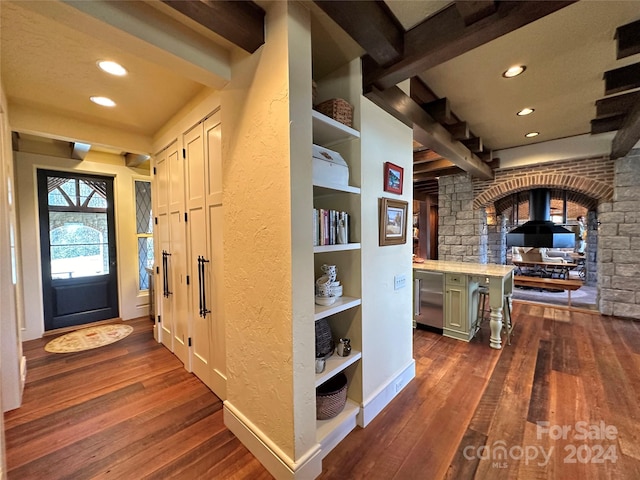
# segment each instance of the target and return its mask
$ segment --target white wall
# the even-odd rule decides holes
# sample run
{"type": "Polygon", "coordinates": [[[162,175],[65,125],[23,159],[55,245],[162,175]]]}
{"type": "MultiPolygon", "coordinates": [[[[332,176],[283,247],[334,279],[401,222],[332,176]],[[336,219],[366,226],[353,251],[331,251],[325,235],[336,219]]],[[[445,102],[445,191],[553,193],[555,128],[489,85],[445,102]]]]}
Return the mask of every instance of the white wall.
{"type": "Polygon", "coordinates": [[[15,152],[15,164],[22,256],[22,276],[24,284],[25,323],[23,333],[23,340],[40,338],[44,332],[42,289],[37,195],[36,172],[38,168],[81,173],[91,173],[114,177],[115,212],[118,271],[118,289],[120,317],[124,320],[140,317],[148,314],[148,292],[138,293],[138,269],[134,180],[152,180],[147,169],[126,167],[121,156],[90,151],[83,162],[73,160],[23,152],[15,152]]]}
{"type": "Polygon", "coordinates": [[[412,336],[413,313],[412,304],[412,237],[411,233],[413,189],[412,184],[413,157],[412,150],[412,130],[382,110],[363,96],[361,102],[362,184],[362,266],[363,296],[362,300],[363,346],[363,389],[363,400],[365,411],[371,402],[385,405],[390,395],[397,393],[396,382],[402,382],[401,387],[414,375],[412,336]],[[379,246],[378,217],[378,199],[384,197],[408,202],[408,225],[407,242],[401,245],[379,246]],[[404,167],[403,194],[399,195],[383,191],[384,167],[385,161],[404,167]],[[394,275],[405,275],[406,287],[394,291],[394,275]]]}

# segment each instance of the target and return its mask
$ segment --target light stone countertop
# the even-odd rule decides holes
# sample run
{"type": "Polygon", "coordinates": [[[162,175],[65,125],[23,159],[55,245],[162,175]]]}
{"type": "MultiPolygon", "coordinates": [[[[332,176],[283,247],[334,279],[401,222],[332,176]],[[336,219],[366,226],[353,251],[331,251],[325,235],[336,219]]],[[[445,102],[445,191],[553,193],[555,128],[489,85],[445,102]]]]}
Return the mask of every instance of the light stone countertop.
{"type": "Polygon", "coordinates": [[[510,274],[516,268],[512,265],[484,264],[480,264],[468,262],[460,262],[433,260],[425,260],[424,263],[413,263],[413,270],[419,270],[449,273],[458,273],[472,275],[500,277],[504,277],[510,274]]]}

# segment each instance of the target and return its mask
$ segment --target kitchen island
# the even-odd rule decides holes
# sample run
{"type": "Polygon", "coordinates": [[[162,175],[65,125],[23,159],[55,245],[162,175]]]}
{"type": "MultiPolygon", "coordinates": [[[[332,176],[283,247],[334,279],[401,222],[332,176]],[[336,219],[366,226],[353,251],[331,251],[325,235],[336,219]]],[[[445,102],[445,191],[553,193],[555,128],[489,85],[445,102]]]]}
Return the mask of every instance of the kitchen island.
{"type": "Polygon", "coordinates": [[[503,311],[506,294],[509,302],[513,287],[514,266],[491,264],[478,264],[466,262],[458,262],[434,260],[426,260],[421,263],[413,263],[414,273],[419,271],[436,272],[444,274],[444,316],[443,335],[467,341],[471,339],[475,333],[476,319],[478,307],[478,292],[480,286],[487,286],[489,291],[490,307],[491,311],[490,316],[490,347],[497,349],[501,348],[501,334],[503,323],[503,311]]]}

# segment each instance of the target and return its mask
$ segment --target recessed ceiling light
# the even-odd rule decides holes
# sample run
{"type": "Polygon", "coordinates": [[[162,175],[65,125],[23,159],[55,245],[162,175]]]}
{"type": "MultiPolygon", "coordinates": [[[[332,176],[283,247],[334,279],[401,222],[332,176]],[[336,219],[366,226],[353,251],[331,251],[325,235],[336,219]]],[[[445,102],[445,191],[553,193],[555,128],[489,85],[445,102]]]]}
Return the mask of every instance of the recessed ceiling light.
{"type": "Polygon", "coordinates": [[[127,70],[119,64],[115,62],[111,61],[99,61],[97,64],[102,70],[110,74],[118,76],[123,76],[127,74],[127,70]]]}
{"type": "Polygon", "coordinates": [[[89,99],[93,102],[99,105],[107,107],[113,107],[117,104],[114,101],[109,98],[100,96],[93,96],[89,99]]]}
{"type": "Polygon", "coordinates": [[[517,65],[519,66],[513,66],[508,69],[504,72],[503,72],[502,76],[506,78],[511,78],[519,75],[525,71],[526,70],[526,66],[522,65],[517,65]]]}
{"type": "Polygon", "coordinates": [[[541,133],[537,132],[530,132],[526,134],[525,133],[525,137],[530,138],[538,136],[541,133]]]}
{"type": "Polygon", "coordinates": [[[517,115],[520,116],[525,116],[530,114],[534,112],[535,110],[531,108],[525,108],[518,112],[517,111],[517,115]]]}

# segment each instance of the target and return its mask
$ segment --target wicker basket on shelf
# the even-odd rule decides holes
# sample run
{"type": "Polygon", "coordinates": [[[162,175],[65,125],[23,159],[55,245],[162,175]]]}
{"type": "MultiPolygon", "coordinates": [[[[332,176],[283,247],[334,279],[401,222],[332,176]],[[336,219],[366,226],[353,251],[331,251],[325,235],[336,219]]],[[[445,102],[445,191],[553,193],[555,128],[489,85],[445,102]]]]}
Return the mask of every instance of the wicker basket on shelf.
{"type": "Polygon", "coordinates": [[[344,373],[340,373],[316,388],[316,418],[319,420],[324,420],[332,418],[336,416],[343,410],[346,403],[347,393],[347,378],[344,373]]]}
{"type": "Polygon", "coordinates": [[[333,119],[350,127],[353,125],[353,106],[343,99],[335,98],[320,103],[314,108],[321,113],[333,119]]]}

